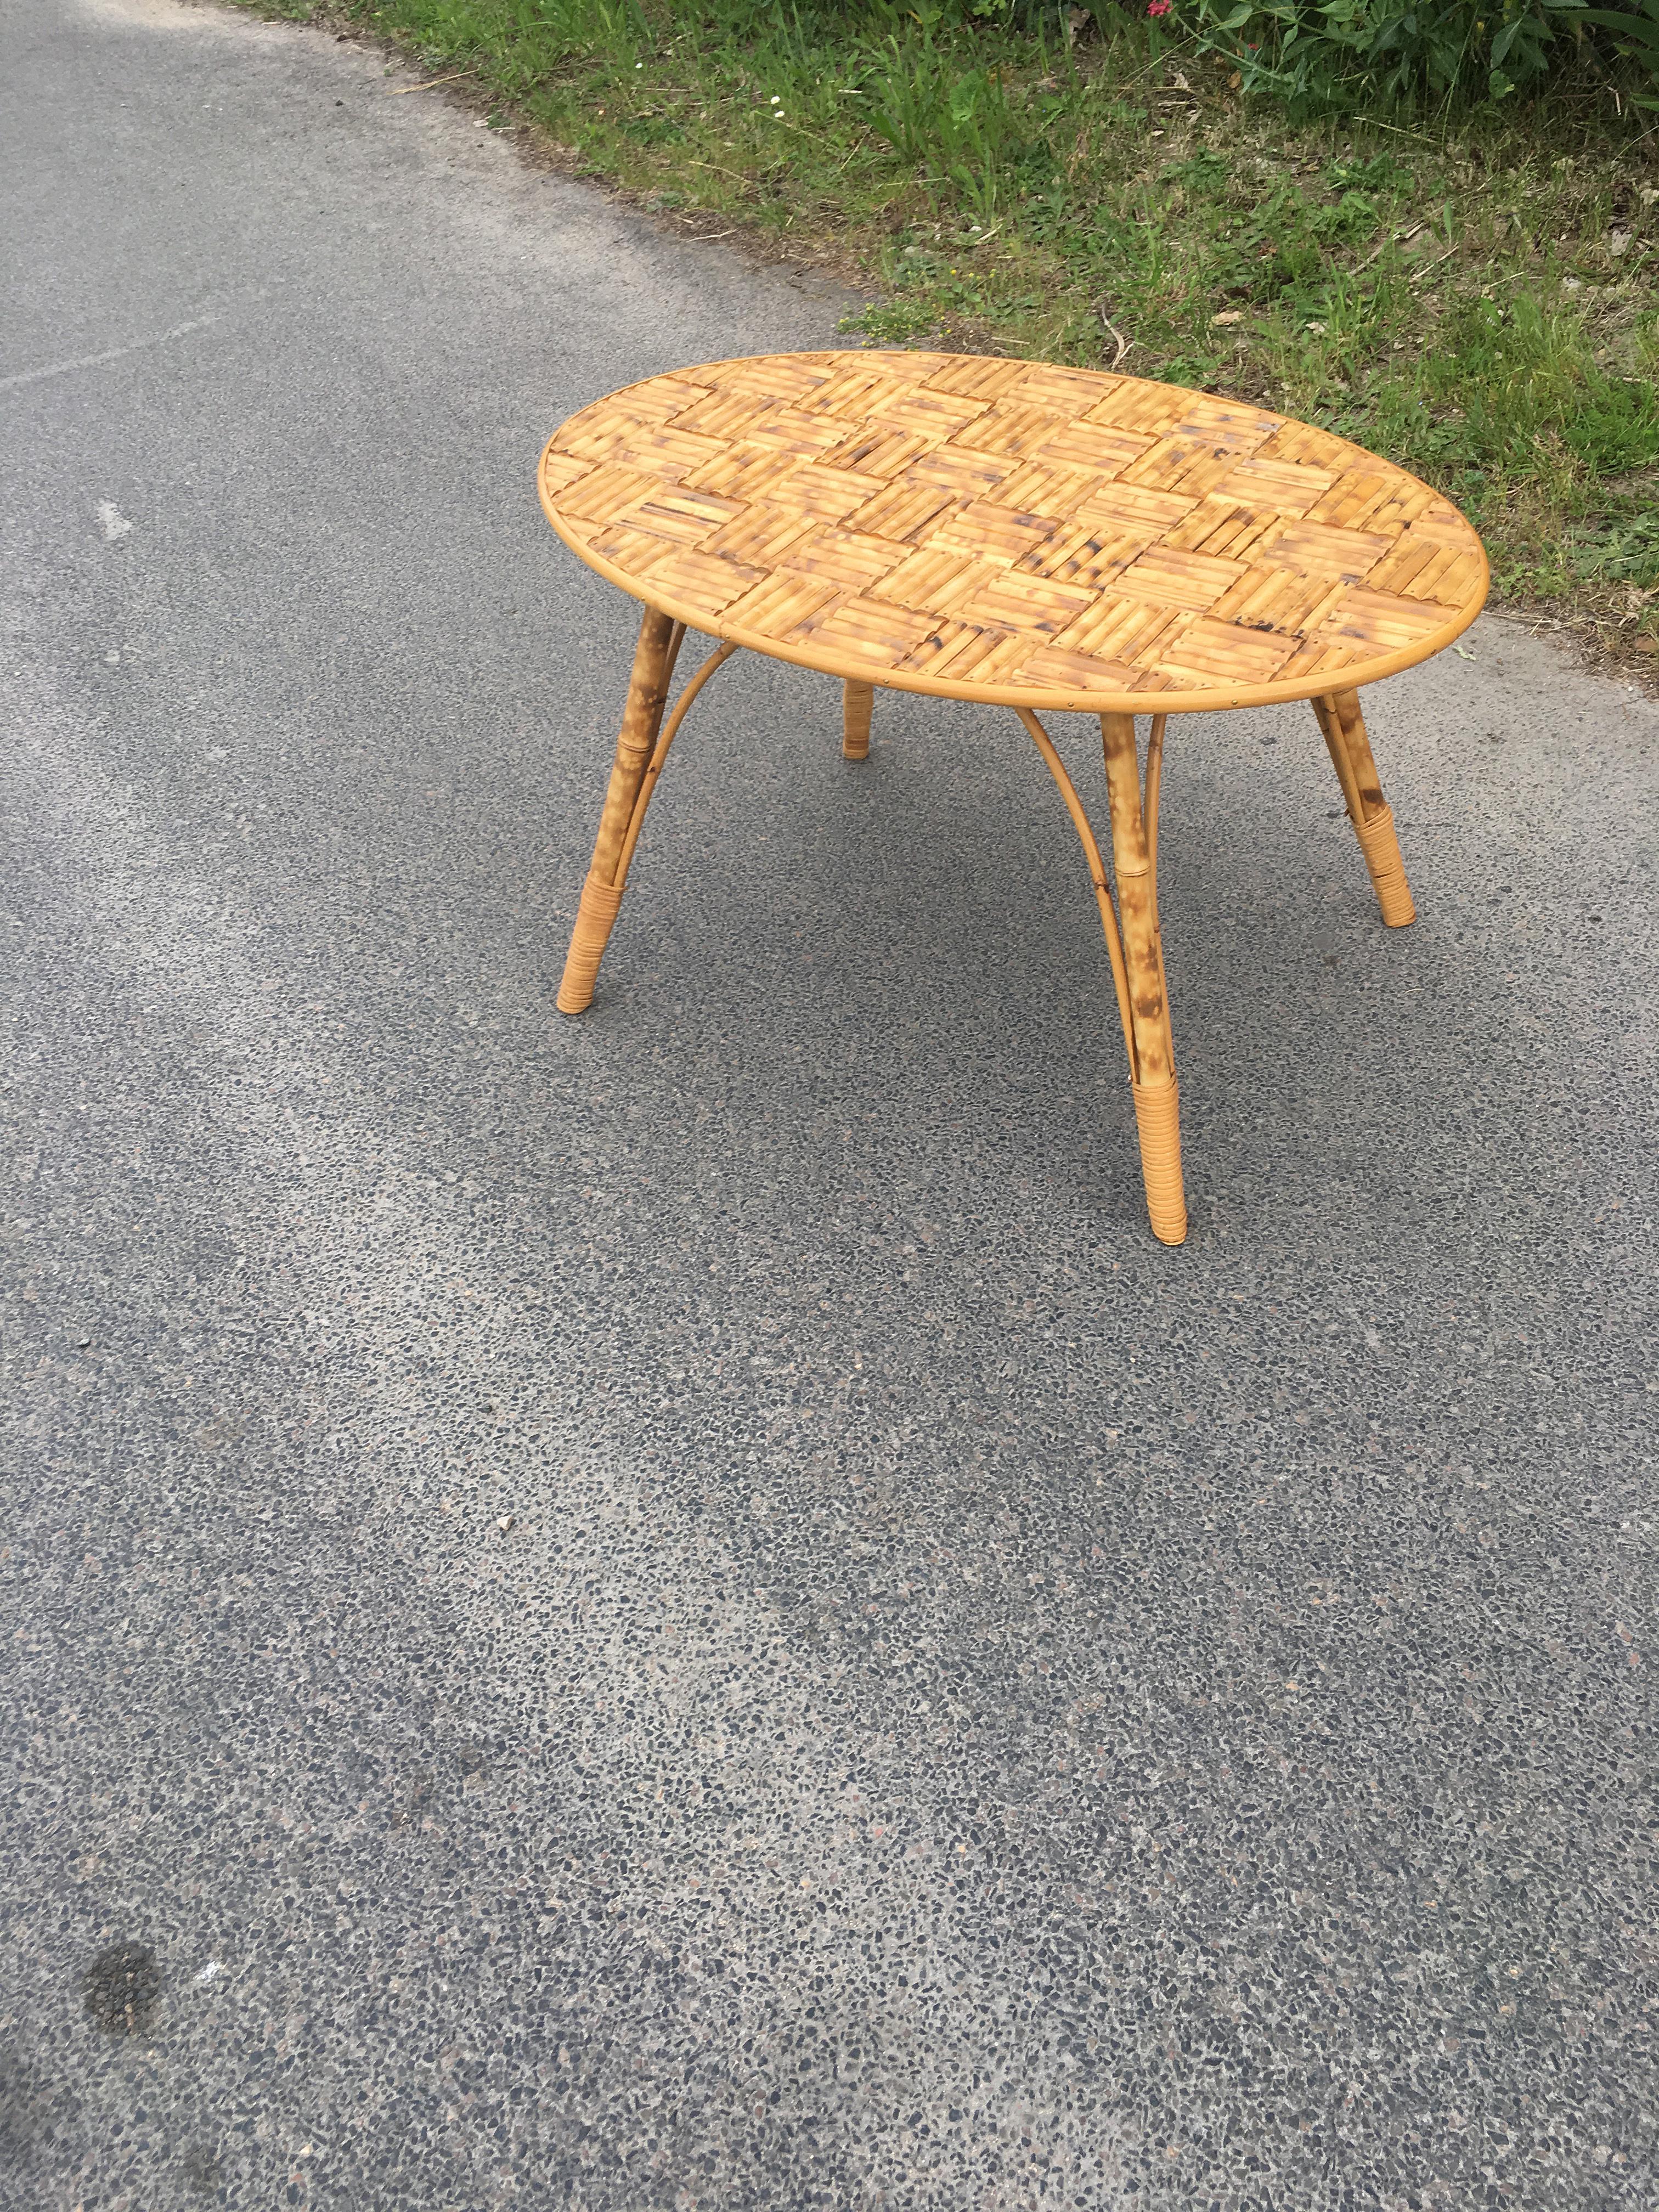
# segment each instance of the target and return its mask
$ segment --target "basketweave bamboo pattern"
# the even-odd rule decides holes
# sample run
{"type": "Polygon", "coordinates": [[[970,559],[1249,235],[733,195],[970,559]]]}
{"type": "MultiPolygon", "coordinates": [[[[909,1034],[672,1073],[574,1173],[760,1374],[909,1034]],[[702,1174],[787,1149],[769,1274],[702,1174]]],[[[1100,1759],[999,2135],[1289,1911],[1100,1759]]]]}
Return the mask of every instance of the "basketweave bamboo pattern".
{"type": "Polygon", "coordinates": [[[727,362],[653,378],[593,404],[564,424],[543,454],[539,489],[550,521],[574,551],[624,589],[703,632],[856,681],[1030,708],[1152,712],[1251,704],[1349,690],[1429,656],[1462,634],[1485,600],[1488,568],[1478,537],[1454,507],[1410,474],[1327,432],[1228,399],[1115,374],[994,358],[857,350],[727,362]]]}

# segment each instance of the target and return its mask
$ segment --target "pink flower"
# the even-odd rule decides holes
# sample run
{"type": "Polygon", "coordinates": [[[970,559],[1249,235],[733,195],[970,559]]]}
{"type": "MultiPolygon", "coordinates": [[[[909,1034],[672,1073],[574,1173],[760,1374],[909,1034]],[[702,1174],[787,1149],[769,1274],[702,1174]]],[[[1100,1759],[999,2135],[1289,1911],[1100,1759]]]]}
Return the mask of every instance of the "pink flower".
{"type": "Polygon", "coordinates": [[[1170,12],[1171,0],[1150,0],[1146,11],[1149,17],[1162,17],[1170,12]]]}

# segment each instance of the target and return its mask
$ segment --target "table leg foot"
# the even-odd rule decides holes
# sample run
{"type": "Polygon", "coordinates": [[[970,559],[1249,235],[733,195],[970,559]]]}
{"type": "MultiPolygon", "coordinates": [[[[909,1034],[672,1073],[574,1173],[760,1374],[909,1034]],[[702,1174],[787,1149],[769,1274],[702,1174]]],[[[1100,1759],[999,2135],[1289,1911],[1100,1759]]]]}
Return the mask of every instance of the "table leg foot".
{"type": "Polygon", "coordinates": [[[1376,815],[1357,825],[1358,840],[1378,900],[1382,919],[1389,927],[1402,927],[1414,921],[1417,912],[1406,876],[1391,811],[1385,804],[1376,815]]]}
{"type": "Polygon", "coordinates": [[[1164,1084],[1132,1085],[1149,1220],[1154,1235],[1166,1245],[1178,1245],[1187,1238],[1188,1223],[1185,1206],[1180,1152],[1178,1083],[1172,1078],[1164,1084]]]}
{"type": "Polygon", "coordinates": [[[625,873],[624,848],[657,740],[674,658],[684,632],[667,615],[647,607],[641,620],[627,701],[596,842],[569,946],[556,1004],[561,1013],[574,1016],[590,1006],[600,961],[619,907],[625,873]]]}
{"type": "Polygon", "coordinates": [[[1313,707],[1343,788],[1346,803],[1387,926],[1401,928],[1415,921],[1416,910],[1406,875],[1392,813],[1384,799],[1356,692],[1350,690],[1313,700],[1313,707]]]}
{"type": "Polygon", "coordinates": [[[567,1015],[579,1015],[591,1005],[599,968],[621,903],[622,885],[605,882],[591,872],[583,884],[575,925],[571,937],[556,1003],[559,1011],[567,1015]]]}
{"type": "Polygon", "coordinates": [[[844,682],[844,715],[843,757],[855,762],[868,758],[873,701],[873,686],[869,683],[849,679],[844,682]]]}

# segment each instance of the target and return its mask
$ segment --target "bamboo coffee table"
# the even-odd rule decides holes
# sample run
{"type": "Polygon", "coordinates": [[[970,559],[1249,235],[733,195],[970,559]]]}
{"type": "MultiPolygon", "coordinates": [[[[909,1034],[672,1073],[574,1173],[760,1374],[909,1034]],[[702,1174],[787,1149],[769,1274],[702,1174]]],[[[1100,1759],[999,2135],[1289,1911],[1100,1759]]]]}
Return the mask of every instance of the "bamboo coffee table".
{"type": "Polygon", "coordinates": [[[1103,926],[1128,1055],[1151,1227],[1168,1244],[1185,1237],[1177,1099],[1156,896],[1158,798],[1167,715],[1308,698],[1328,747],[1386,925],[1409,924],[1415,912],[1356,696],[1360,687],[1431,657],[1462,635],[1484,604],[1489,571],[1477,534],[1455,508],[1415,477],[1332,434],[1240,403],[1133,378],[994,358],[855,350],[722,362],[650,379],[585,407],[555,434],[540,461],[540,497],[555,531],[591,568],[646,605],[613,768],[556,1002],[567,1015],[586,1010],[653,791],[685,712],[720,663],[743,647],[842,679],[845,757],[866,759],[875,686],[1012,707],[1041,751],[1082,840],[1103,926]],[[1037,715],[1084,710],[1101,719],[1115,892],[1078,793],[1037,715]],[[687,629],[720,640],[663,719],[673,665],[687,629]],[[1133,717],[1152,717],[1143,782],[1133,717]]]}

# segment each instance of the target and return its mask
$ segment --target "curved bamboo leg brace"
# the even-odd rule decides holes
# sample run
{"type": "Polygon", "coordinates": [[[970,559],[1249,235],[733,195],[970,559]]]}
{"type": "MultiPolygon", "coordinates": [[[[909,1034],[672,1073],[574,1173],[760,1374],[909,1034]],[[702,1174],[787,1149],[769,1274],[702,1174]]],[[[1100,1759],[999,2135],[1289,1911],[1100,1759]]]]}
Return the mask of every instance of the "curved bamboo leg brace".
{"type": "Polygon", "coordinates": [[[669,750],[683,721],[704,685],[718,669],[739,649],[734,643],[724,642],[707,658],[684,687],[658,738],[629,821],[617,873],[615,887],[619,896],[625,884],[643,824],[646,811],[661,774],[669,750]]]}
{"type": "Polygon", "coordinates": [[[1391,811],[1384,800],[1356,693],[1352,690],[1313,699],[1312,704],[1342,786],[1345,799],[1377,896],[1384,923],[1392,927],[1404,927],[1415,920],[1415,908],[1406,877],[1391,811]]]}
{"type": "Polygon", "coordinates": [[[1121,940],[1103,861],[1096,839],[1073,784],[1041,722],[1030,709],[1014,709],[1033,738],[1061,794],[1084,848],[1105,934],[1132,1078],[1135,1065],[1128,981],[1121,940]]]}
{"type": "Polygon", "coordinates": [[[556,1003],[566,1015],[580,1014],[590,1006],[599,966],[620,904],[622,885],[619,876],[624,842],[656,741],[674,654],[684,631],[665,614],[647,607],[641,621],[624,713],[595,847],[583,887],[556,1003]]]}
{"type": "Polygon", "coordinates": [[[843,757],[860,762],[868,758],[874,687],[869,683],[849,679],[844,682],[844,720],[843,757]]]}
{"type": "MultiPolygon", "coordinates": [[[[1133,1086],[1149,1218],[1155,1236],[1169,1245],[1182,1243],[1188,1231],[1180,1158],[1178,1102],[1152,868],[1155,832],[1149,835],[1142,798],[1133,716],[1103,714],[1101,722],[1111,813],[1115,878],[1127,976],[1132,1033],[1133,1086]]],[[[1162,733],[1159,729],[1149,750],[1149,799],[1157,788],[1162,733]]]]}

